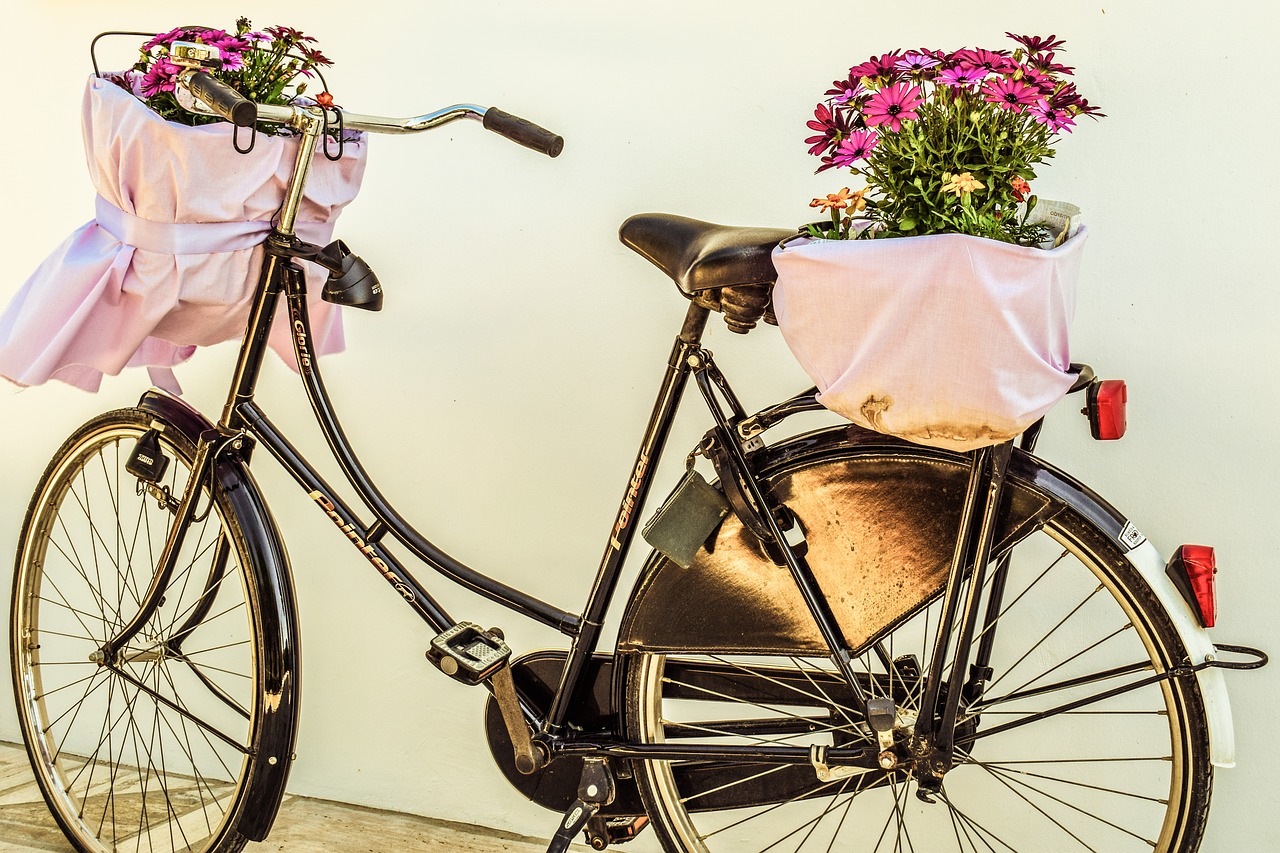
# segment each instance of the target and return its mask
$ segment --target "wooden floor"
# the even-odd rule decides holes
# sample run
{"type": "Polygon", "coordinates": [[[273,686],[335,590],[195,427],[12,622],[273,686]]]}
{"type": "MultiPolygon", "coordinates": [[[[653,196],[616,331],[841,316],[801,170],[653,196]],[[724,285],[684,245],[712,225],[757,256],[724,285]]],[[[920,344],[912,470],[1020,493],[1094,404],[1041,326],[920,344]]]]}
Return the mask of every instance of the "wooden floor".
{"type": "MultiPolygon", "coordinates": [[[[548,842],[485,828],[307,798],[290,796],[285,801],[270,837],[265,843],[248,845],[246,853],[261,851],[287,851],[291,853],[381,853],[388,851],[420,851],[424,853],[543,853],[548,842]]],[[[21,746],[0,742],[0,853],[22,853],[72,850],[53,820],[32,778],[25,751],[21,746]]],[[[574,845],[574,851],[591,849],[583,845],[574,845]]]]}

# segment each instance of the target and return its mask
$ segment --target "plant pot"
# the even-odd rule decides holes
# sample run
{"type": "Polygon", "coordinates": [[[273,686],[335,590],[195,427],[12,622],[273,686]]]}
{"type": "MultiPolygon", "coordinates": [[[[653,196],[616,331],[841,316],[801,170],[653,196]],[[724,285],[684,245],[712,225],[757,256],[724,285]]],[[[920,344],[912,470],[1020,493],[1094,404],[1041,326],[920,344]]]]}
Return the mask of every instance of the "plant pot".
{"type": "MultiPolygon", "coordinates": [[[[242,336],[263,254],[261,243],[284,196],[299,141],[295,138],[259,135],[250,154],[235,153],[229,123],[189,127],[165,121],[130,93],[104,78],[90,77],[83,104],[83,128],[89,172],[97,193],[95,218],[69,236],[30,277],[0,317],[0,373],[20,385],[38,385],[54,377],[89,391],[97,390],[103,374],[114,375],[127,366],[148,366],[156,383],[177,392],[170,368],[190,357],[196,348],[242,336]]],[[[363,140],[345,143],[343,156],[334,163],[317,154],[299,214],[296,232],[307,242],[328,244],[338,212],[356,196],[365,166],[366,144],[363,140]]],[[[317,267],[307,269],[316,354],[342,350],[343,336],[338,309],[319,300],[326,275],[317,267]]],[[[271,334],[270,344],[290,366],[295,363],[289,333],[281,321],[271,334]]]]}
{"type": "Polygon", "coordinates": [[[1068,329],[1075,308],[1075,289],[1086,231],[1082,227],[1059,247],[1047,251],[958,234],[863,240],[795,240],[773,251],[778,277],[772,300],[779,326],[790,349],[821,392],[819,402],[863,427],[933,446],[965,451],[1013,439],[1046,413],[1071,387],[1068,329]]]}

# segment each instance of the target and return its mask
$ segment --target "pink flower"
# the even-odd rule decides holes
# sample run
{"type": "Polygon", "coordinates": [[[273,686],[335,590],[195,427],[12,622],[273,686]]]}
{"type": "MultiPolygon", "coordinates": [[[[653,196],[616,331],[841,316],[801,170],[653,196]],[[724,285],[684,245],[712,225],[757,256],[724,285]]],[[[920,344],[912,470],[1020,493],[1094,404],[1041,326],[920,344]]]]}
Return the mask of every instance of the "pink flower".
{"type": "Polygon", "coordinates": [[[1029,107],[1029,111],[1038,123],[1046,126],[1055,133],[1064,132],[1071,132],[1071,128],[1075,125],[1074,119],[1066,109],[1056,107],[1050,104],[1042,102],[1029,107]]]}
{"type": "Polygon", "coordinates": [[[938,80],[953,88],[971,89],[986,79],[989,73],[985,68],[970,66],[959,66],[943,70],[938,76],[938,80]]]}
{"type": "Polygon", "coordinates": [[[1065,43],[1057,38],[1055,34],[1044,37],[1025,35],[1016,35],[1011,32],[1006,32],[1005,35],[1023,45],[1029,53],[1033,54],[1045,51],[1052,51],[1059,48],[1065,43]]]}
{"type": "Polygon", "coordinates": [[[1054,58],[1055,54],[1050,52],[1042,55],[1037,55],[1030,60],[1032,64],[1049,74],[1070,76],[1073,72],[1074,68],[1057,63],[1054,58]]]}
{"type": "Polygon", "coordinates": [[[163,92],[172,92],[176,89],[175,78],[184,70],[166,58],[162,57],[156,59],[146,73],[139,87],[139,91],[143,96],[148,98],[163,92]]]}
{"type": "Polygon", "coordinates": [[[892,77],[897,63],[902,57],[902,52],[890,52],[877,57],[873,57],[867,61],[850,69],[850,75],[865,78],[872,78],[879,77],[888,78],[892,77]]]}
{"type": "Polygon", "coordinates": [[[825,104],[818,104],[814,111],[815,118],[807,122],[807,127],[814,131],[818,131],[819,135],[809,137],[805,139],[805,143],[811,146],[809,153],[815,156],[821,155],[834,141],[837,137],[849,131],[849,124],[844,114],[838,111],[834,111],[825,104]]]}
{"type": "Polygon", "coordinates": [[[866,159],[878,142],[878,136],[874,131],[866,130],[856,130],[840,141],[833,153],[832,164],[836,167],[847,167],[859,160],[866,159]]]}
{"type": "Polygon", "coordinates": [[[1001,78],[995,78],[987,81],[982,90],[985,100],[995,104],[1003,109],[1019,112],[1040,100],[1040,92],[1037,88],[1017,80],[1001,78]]]}
{"type": "Polygon", "coordinates": [[[1014,70],[1015,65],[1011,58],[1005,54],[984,49],[964,49],[956,51],[953,55],[953,60],[963,66],[985,69],[993,73],[1005,73],[1014,70]]]}
{"type": "Polygon", "coordinates": [[[918,53],[909,53],[895,63],[895,69],[905,71],[922,71],[933,67],[939,64],[939,61],[929,54],[917,52],[918,53]]]}
{"type": "Polygon", "coordinates": [[[1048,95],[1052,93],[1056,87],[1056,82],[1049,76],[1037,68],[1025,66],[1021,68],[1023,81],[1028,84],[1034,86],[1044,95],[1048,95]]]}
{"type": "Polygon", "coordinates": [[[167,32],[158,34],[150,40],[143,44],[142,51],[149,51],[158,46],[168,46],[174,42],[188,38],[187,29],[180,27],[171,30],[167,32]]]}
{"type": "Polygon", "coordinates": [[[866,93],[865,88],[862,84],[861,79],[852,75],[847,79],[833,81],[832,87],[823,94],[832,98],[836,103],[845,104],[866,93]]]}
{"type": "Polygon", "coordinates": [[[915,120],[918,116],[914,110],[924,101],[920,88],[900,82],[873,94],[863,109],[863,115],[868,126],[885,126],[893,132],[900,131],[902,121],[915,120]]]}

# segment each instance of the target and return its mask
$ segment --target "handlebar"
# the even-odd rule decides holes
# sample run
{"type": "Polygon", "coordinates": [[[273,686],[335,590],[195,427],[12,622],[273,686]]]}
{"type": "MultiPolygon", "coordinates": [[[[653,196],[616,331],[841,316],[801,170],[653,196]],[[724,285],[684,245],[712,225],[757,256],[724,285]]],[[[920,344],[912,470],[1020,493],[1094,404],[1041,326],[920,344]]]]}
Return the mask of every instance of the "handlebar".
{"type": "Polygon", "coordinates": [[[258,105],[242,96],[228,85],[209,74],[197,72],[183,75],[192,94],[211,108],[215,113],[239,127],[246,127],[254,125],[258,119],[258,105]]]}
{"type": "MultiPolygon", "coordinates": [[[[343,128],[382,134],[403,134],[421,132],[461,118],[468,118],[480,121],[483,127],[521,145],[554,158],[563,150],[563,137],[527,120],[494,107],[484,108],[468,104],[458,104],[419,116],[400,118],[367,115],[341,110],[343,128]]],[[[259,104],[244,98],[232,88],[206,72],[193,70],[178,77],[179,85],[185,86],[201,102],[187,107],[198,113],[201,104],[208,107],[211,114],[244,128],[260,121],[288,125],[294,122],[300,112],[316,108],[259,104]]]]}

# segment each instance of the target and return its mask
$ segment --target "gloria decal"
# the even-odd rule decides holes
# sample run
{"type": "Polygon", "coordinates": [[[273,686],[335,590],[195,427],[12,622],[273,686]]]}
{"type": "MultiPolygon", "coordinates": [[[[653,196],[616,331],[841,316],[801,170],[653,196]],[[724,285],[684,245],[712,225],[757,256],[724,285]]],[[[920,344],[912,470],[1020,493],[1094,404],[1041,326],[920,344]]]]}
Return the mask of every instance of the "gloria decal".
{"type": "Polygon", "coordinates": [[[292,330],[294,335],[299,368],[304,371],[309,372],[311,368],[311,356],[308,346],[308,338],[305,325],[298,310],[291,311],[292,319],[292,330]]]}

